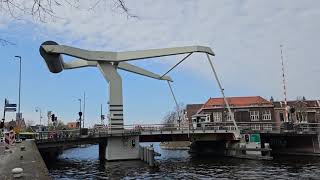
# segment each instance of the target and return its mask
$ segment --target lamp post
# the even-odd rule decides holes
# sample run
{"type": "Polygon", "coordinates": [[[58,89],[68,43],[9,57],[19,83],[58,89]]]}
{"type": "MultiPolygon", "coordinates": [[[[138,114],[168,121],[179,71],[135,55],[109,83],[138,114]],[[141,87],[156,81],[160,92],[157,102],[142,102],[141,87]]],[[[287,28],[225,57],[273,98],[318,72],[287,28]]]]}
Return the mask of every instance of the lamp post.
{"type": "Polygon", "coordinates": [[[42,118],[42,113],[41,108],[37,107],[35,109],[36,112],[39,112],[40,118],[39,116],[40,122],[40,128],[42,132],[42,126],[41,122],[42,118]]]}
{"type": "Polygon", "coordinates": [[[81,98],[77,99],[79,100],[80,110],[78,114],[79,116],[79,124],[80,136],[81,138],[81,118],[82,114],[81,107],[81,98]]]}
{"type": "Polygon", "coordinates": [[[19,93],[18,108],[18,117],[15,118],[19,118],[19,121],[22,117],[21,116],[20,108],[21,100],[20,102],[21,98],[21,56],[15,56],[13,57],[19,58],[19,93]]]}

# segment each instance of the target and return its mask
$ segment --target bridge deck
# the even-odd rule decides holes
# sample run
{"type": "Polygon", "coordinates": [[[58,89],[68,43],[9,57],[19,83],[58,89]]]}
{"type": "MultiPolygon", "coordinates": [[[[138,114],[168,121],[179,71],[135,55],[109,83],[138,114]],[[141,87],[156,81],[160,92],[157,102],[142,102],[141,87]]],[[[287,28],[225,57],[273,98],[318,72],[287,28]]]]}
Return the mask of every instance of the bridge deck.
{"type": "Polygon", "coordinates": [[[135,136],[139,136],[140,142],[153,142],[176,141],[186,141],[198,139],[207,140],[235,140],[235,136],[234,131],[223,130],[205,129],[189,129],[177,128],[168,130],[168,129],[148,129],[134,129],[112,130],[108,130],[104,129],[100,130],[89,130],[87,135],[80,135],[79,130],[67,131],[44,132],[40,132],[36,142],[39,148],[45,148],[59,146],[68,145],[87,144],[98,143],[107,141],[109,137],[115,137],[113,136],[122,137],[135,136]]]}

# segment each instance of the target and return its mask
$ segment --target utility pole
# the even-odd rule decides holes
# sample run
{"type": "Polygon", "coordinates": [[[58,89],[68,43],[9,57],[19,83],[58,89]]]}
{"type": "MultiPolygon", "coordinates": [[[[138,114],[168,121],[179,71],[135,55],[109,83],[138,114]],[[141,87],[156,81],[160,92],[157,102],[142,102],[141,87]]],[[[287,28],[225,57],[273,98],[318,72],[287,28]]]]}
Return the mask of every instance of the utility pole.
{"type": "Polygon", "coordinates": [[[101,125],[104,125],[104,121],[103,123],[104,119],[104,115],[102,113],[102,108],[103,108],[101,103],[100,110],[100,115],[101,121],[101,125]]]}
{"type": "Polygon", "coordinates": [[[86,99],[86,95],[84,91],[84,95],[83,99],[84,97],[83,104],[83,116],[82,120],[83,122],[82,125],[83,123],[83,128],[84,128],[85,114],[85,107],[86,99]]]}
{"type": "Polygon", "coordinates": [[[282,68],[283,85],[284,100],[285,116],[284,122],[288,122],[288,113],[287,98],[286,82],[285,74],[285,70],[283,56],[282,45],[280,45],[281,54],[282,68]]]}
{"type": "Polygon", "coordinates": [[[15,56],[13,57],[19,58],[19,93],[18,108],[18,113],[16,117],[16,121],[17,119],[21,120],[22,116],[20,111],[21,101],[21,56],[15,56]]]}

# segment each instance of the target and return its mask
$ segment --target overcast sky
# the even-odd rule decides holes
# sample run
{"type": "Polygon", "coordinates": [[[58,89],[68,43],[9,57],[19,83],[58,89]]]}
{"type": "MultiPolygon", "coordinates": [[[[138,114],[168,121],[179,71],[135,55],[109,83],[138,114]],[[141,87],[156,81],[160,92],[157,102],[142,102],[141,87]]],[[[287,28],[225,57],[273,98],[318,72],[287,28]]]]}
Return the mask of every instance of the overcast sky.
{"type": "MultiPolygon", "coordinates": [[[[104,113],[107,113],[107,108],[108,93],[107,84],[98,70],[94,68],[71,70],[65,71],[59,74],[52,74],[48,70],[38,51],[39,46],[43,41],[52,40],[62,44],[93,50],[122,51],[194,45],[210,46],[216,55],[213,59],[227,96],[244,96],[259,95],[267,99],[272,96],[277,100],[283,100],[280,51],[280,44],[283,45],[289,99],[294,99],[298,96],[304,96],[308,99],[320,99],[320,85],[319,81],[320,71],[319,49],[320,35],[320,1],[314,0],[283,0],[249,1],[243,0],[205,1],[177,0],[145,1],[127,1],[127,6],[133,14],[140,18],[129,18],[114,7],[112,1],[101,5],[93,10],[87,10],[91,5],[86,1],[80,4],[78,10],[67,5],[55,9],[57,18],[44,23],[23,15],[20,21],[10,17],[2,11],[0,15],[0,37],[13,41],[16,45],[0,46],[0,55],[2,64],[0,68],[0,101],[7,97],[13,102],[17,102],[18,92],[18,62],[14,60],[13,55],[21,55],[23,59],[22,101],[22,111],[26,119],[33,119],[37,123],[39,114],[34,111],[36,106],[41,107],[46,121],[45,113],[50,109],[66,122],[75,120],[79,107],[78,98],[82,96],[85,90],[87,98],[86,124],[90,125],[99,122],[100,104],[104,106],[104,113]]],[[[174,103],[166,82],[159,81],[124,72],[121,72],[124,90],[125,124],[140,123],[160,123],[166,112],[174,108],[174,103]]],[[[185,104],[194,103],[204,103],[209,97],[220,97],[218,88],[204,55],[200,54],[194,54],[185,62],[180,67],[170,74],[174,81],[173,85],[178,101],[185,104]]],[[[166,58],[161,58],[132,62],[135,64],[158,73],[163,73],[182,58],[181,56],[166,58]]],[[[7,120],[13,117],[12,112],[7,120]]]]}

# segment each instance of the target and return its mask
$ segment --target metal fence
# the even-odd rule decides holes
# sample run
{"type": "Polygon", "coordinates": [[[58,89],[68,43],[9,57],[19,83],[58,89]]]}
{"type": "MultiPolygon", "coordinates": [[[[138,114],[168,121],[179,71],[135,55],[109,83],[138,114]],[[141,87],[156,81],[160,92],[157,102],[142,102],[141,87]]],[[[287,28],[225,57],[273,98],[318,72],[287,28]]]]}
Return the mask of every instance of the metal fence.
{"type": "MultiPolygon", "coordinates": [[[[114,136],[124,136],[139,135],[143,133],[148,133],[153,134],[158,132],[185,133],[191,134],[198,130],[202,130],[202,132],[206,132],[207,130],[211,130],[229,132],[236,132],[236,129],[232,122],[208,122],[210,123],[205,123],[182,125],[180,126],[176,124],[146,124],[124,125],[122,129],[118,127],[113,127],[93,129],[82,129],[81,135],[79,129],[71,130],[67,130],[45,131],[39,132],[36,140],[39,141],[45,141],[43,142],[53,141],[76,140],[80,138],[94,138],[114,136]]],[[[270,133],[281,132],[282,128],[279,124],[272,122],[238,122],[238,127],[241,133],[252,132],[259,133],[270,133]]],[[[291,130],[292,132],[303,133],[320,133],[320,123],[298,123],[300,124],[295,124],[291,130]]]]}

